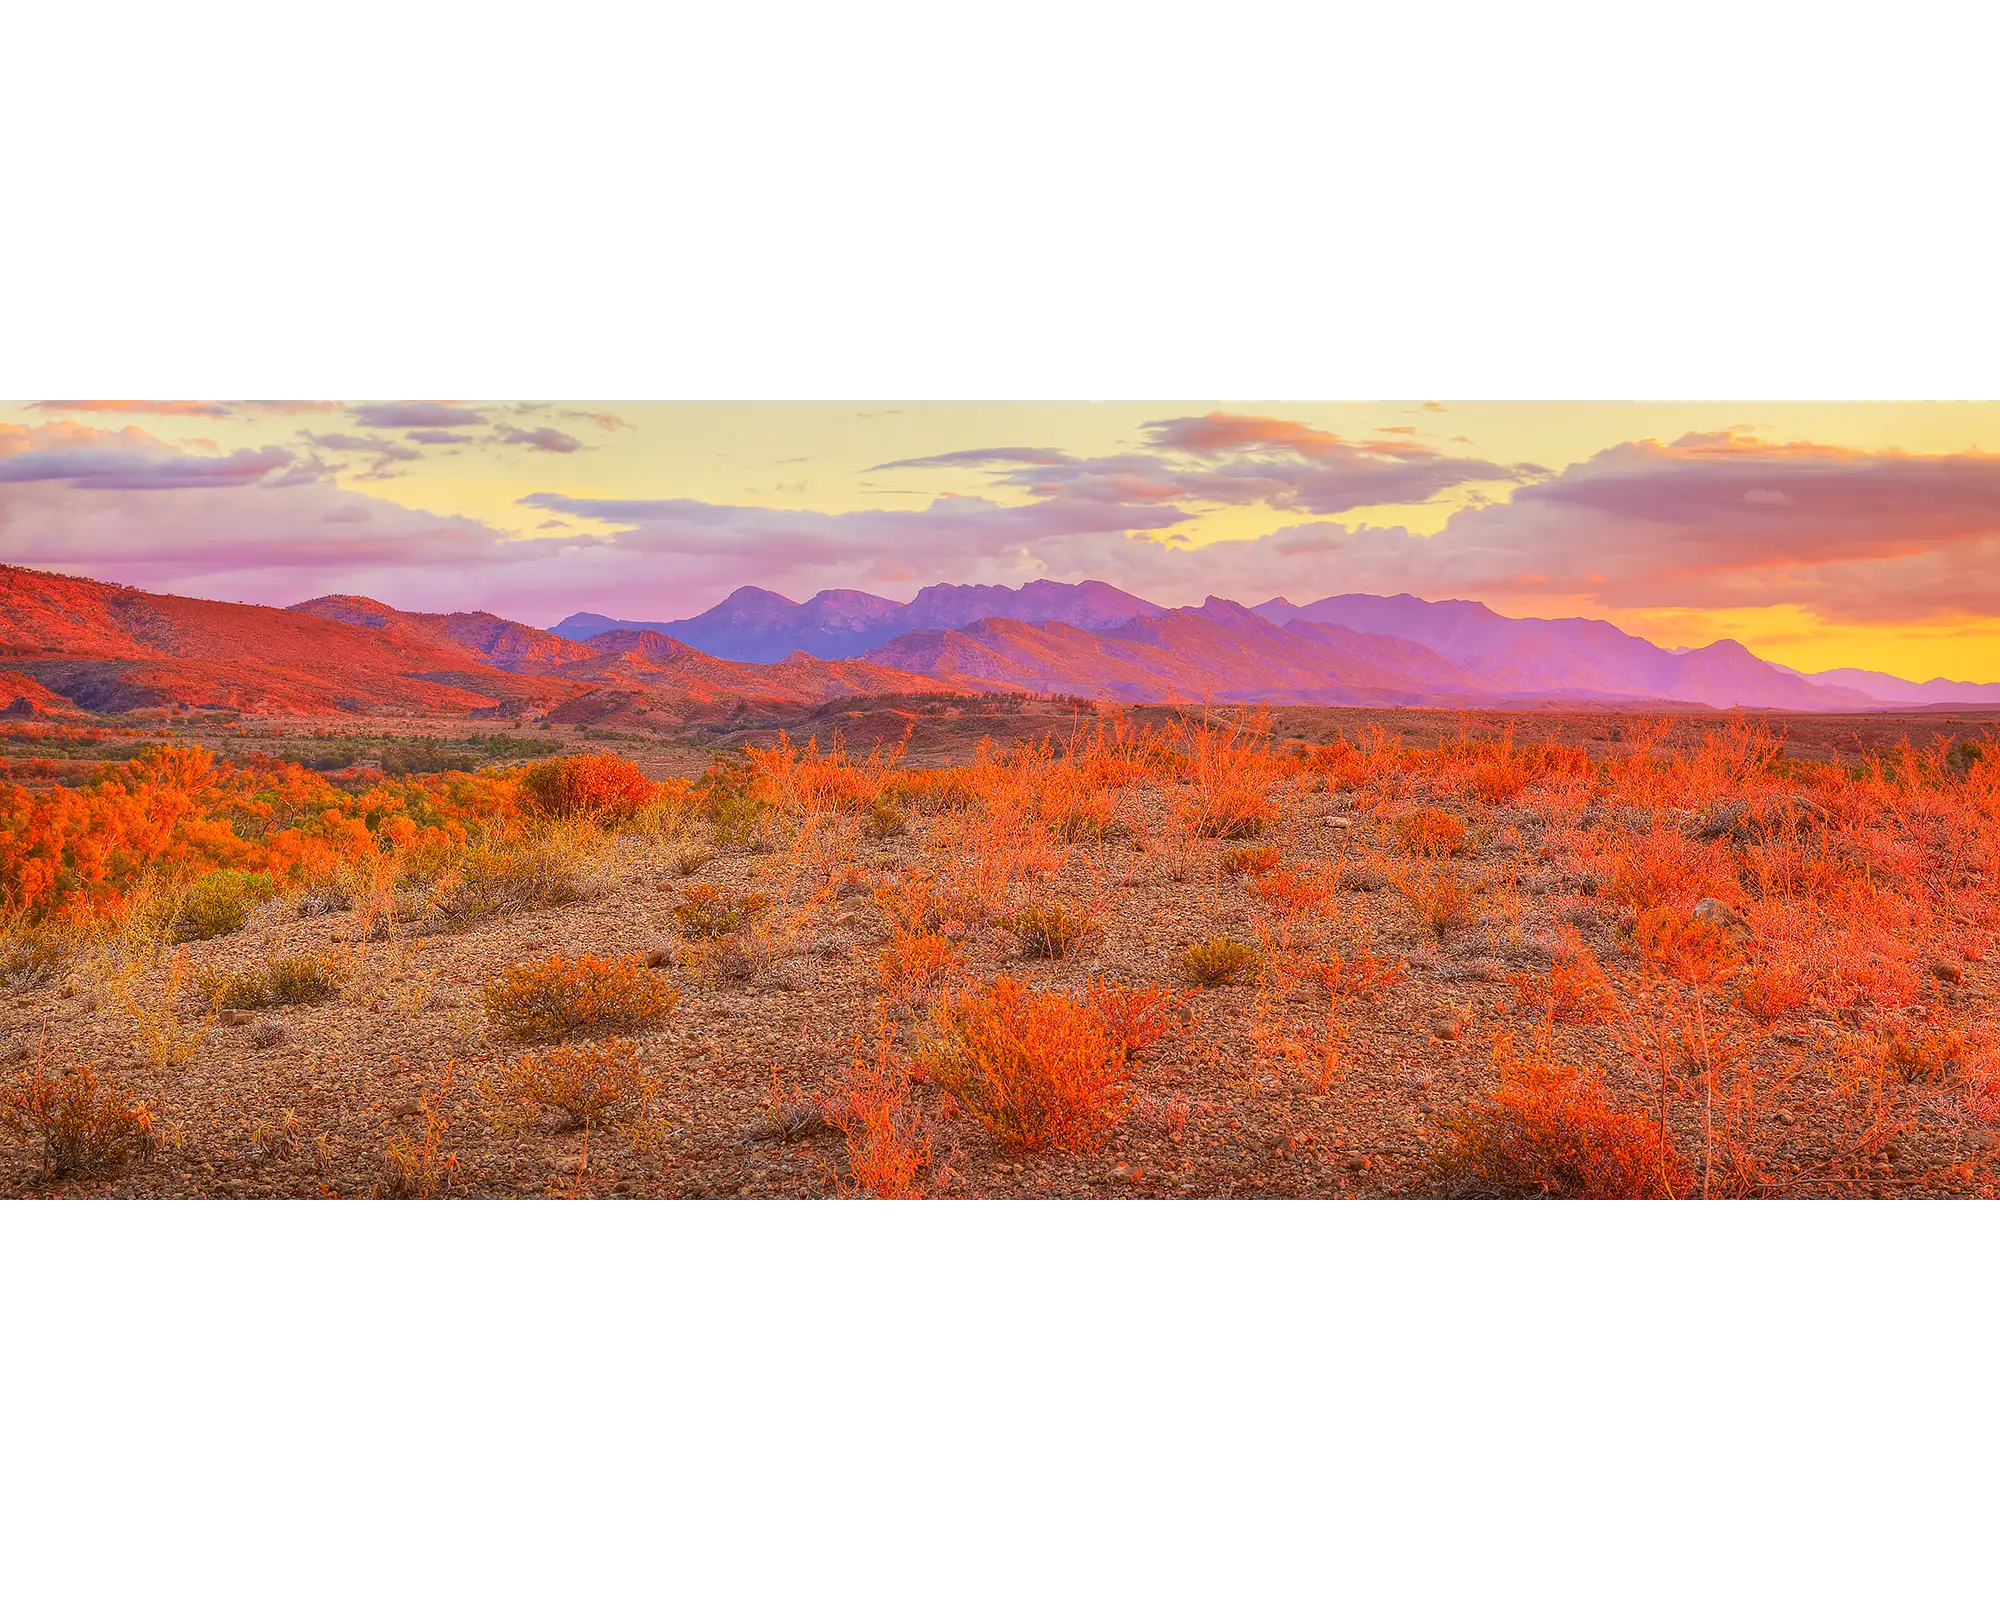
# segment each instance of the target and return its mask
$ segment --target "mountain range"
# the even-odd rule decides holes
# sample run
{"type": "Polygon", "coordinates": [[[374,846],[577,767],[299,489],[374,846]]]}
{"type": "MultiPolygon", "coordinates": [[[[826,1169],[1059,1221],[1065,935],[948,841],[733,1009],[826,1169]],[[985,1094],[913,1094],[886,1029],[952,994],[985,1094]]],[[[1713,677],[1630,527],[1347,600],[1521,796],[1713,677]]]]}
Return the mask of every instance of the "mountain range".
{"type": "Polygon", "coordinates": [[[1250,608],[1212,597],[1201,607],[1169,609],[1099,582],[1069,585],[1042,580],[1021,587],[933,584],[904,604],[855,590],[826,590],[801,603],[762,588],[742,587],[712,609],[682,621],[621,622],[591,613],[574,613],[549,631],[579,641],[613,628],[647,628],[734,661],[774,661],[799,648],[826,659],[855,658],[970,682],[1110,698],[1179,698],[1348,704],[1497,704],[1545,699],[1660,702],[1818,711],[1857,710],[1885,704],[2000,703],[2000,684],[1914,682],[1854,668],[1807,675],[1763,660],[1733,640],[1689,650],[1668,650],[1597,619],[1508,619],[1480,602],[1357,595],[1332,596],[1300,607],[1280,597],[1250,608]],[[1282,629],[1283,639],[1255,628],[1252,617],[1282,629]]]}
{"type": "Polygon", "coordinates": [[[1015,589],[994,585],[931,585],[909,602],[896,602],[856,590],[824,590],[802,604],[760,587],[744,586],[701,615],[676,622],[621,621],[591,613],[572,614],[548,631],[578,642],[612,630],[656,631],[721,657],[748,662],[776,662],[798,649],[827,660],[854,658],[909,632],[962,628],[992,618],[1061,623],[1092,630],[1111,628],[1136,618],[1161,614],[1166,609],[1095,580],[1073,585],[1038,579],[1015,589]]]}
{"type": "Polygon", "coordinates": [[[1764,661],[1733,640],[1687,650],[1667,650],[1599,620],[1504,618],[1479,602],[1343,594],[1299,606],[1278,598],[1253,607],[1213,596],[1199,606],[1167,608],[1104,584],[934,585],[906,604],[855,591],[825,591],[803,604],[751,587],[683,623],[642,624],[579,613],[546,631],[485,612],[409,613],[368,597],[330,594],[283,608],[191,599],[17,567],[0,567],[0,713],[14,717],[179,706],[300,715],[343,713],[539,716],[556,723],[725,728],[765,725],[801,708],[855,696],[994,691],[1076,695],[1101,701],[1278,703],[1365,706],[1600,704],[1831,711],[2000,703],[2000,684],[1920,683],[1851,668],[1808,675],[1764,661]]]}

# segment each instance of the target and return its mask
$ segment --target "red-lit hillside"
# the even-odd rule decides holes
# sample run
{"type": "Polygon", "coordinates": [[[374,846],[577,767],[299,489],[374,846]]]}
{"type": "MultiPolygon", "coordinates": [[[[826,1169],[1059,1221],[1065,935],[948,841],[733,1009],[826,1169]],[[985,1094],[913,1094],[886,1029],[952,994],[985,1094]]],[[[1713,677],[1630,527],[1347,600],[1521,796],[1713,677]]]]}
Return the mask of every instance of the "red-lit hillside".
{"type": "Polygon", "coordinates": [[[289,609],[361,627],[375,628],[393,639],[469,650],[490,665],[510,671],[542,675],[561,675],[575,664],[593,660],[601,650],[482,611],[440,614],[403,612],[365,596],[333,595],[300,602],[289,609]]]}
{"type": "Polygon", "coordinates": [[[663,726],[720,719],[739,724],[786,710],[854,695],[937,692],[936,678],[859,660],[822,661],[801,651],[772,664],[723,661],[657,632],[621,630],[594,637],[589,643],[597,653],[592,661],[567,669],[571,677],[586,678],[603,687],[564,705],[551,714],[551,721],[663,726]]]}
{"type": "Polygon", "coordinates": [[[180,703],[282,714],[344,712],[473,712],[512,701],[553,702],[576,690],[500,670],[464,648],[277,608],[184,598],[14,567],[0,568],[0,662],[90,711],[112,712],[180,703]]]}
{"type": "Polygon", "coordinates": [[[218,707],[269,714],[412,713],[474,714],[505,709],[567,709],[557,720],[580,722],[621,719],[668,727],[711,718],[721,709],[735,722],[764,708],[792,708],[852,694],[936,690],[933,681],[862,662],[825,662],[801,655],[769,665],[721,661],[658,634],[613,634],[584,645],[486,613],[409,614],[362,596],[329,596],[287,609],[158,595],[110,584],[11,567],[0,569],[0,667],[37,687],[0,698],[60,709],[63,698],[86,710],[112,713],[150,706],[218,707]]]}

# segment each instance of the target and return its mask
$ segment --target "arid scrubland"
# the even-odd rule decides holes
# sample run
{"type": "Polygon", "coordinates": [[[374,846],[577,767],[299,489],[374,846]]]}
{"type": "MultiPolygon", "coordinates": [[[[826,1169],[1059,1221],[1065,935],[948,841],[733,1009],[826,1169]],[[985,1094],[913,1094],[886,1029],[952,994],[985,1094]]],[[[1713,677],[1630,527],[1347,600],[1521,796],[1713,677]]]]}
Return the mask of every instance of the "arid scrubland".
{"type": "Polygon", "coordinates": [[[1168,720],[1078,716],[1067,735],[932,768],[785,742],[723,755],[698,776],[654,780],[607,753],[345,783],[275,760],[229,765],[191,748],[148,750],[73,788],[0,787],[0,883],[9,920],[1,948],[0,1193],[171,1196],[1562,1196],[1688,1198],[1992,1194],[2000,1089],[1994,938],[2000,930],[2000,757],[1972,740],[1803,762],[1765,725],[1743,720],[1677,741],[1669,719],[1626,721],[1614,752],[1467,731],[1424,749],[1368,727],[1323,743],[1276,739],[1256,714],[1207,712],[1168,720]]]}

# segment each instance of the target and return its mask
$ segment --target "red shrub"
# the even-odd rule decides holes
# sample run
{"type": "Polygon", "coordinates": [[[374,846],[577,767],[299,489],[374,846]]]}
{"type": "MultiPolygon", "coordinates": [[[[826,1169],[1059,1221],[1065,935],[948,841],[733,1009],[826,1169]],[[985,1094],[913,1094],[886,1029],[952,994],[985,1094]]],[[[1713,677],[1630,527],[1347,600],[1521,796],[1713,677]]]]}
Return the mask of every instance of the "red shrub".
{"type": "Polygon", "coordinates": [[[561,757],[533,764],[519,777],[523,804],[532,813],[550,817],[583,818],[608,826],[628,819],[649,801],[654,786],[632,762],[609,754],[595,753],[561,757]]]}
{"type": "Polygon", "coordinates": [[[933,1032],[922,1057],[930,1077],[972,1108],[1007,1147],[1029,1149],[1051,1144],[1076,1149],[1092,1146],[1121,1115],[1128,1054],[1097,1010],[1060,992],[1031,990],[1017,980],[1003,977],[988,985],[942,1001],[932,1013],[933,1032]]]}
{"type": "Polygon", "coordinates": [[[1685,1165],[1656,1122],[1618,1106],[1601,1080],[1554,1058],[1544,1034],[1524,1046],[1504,1035],[1495,1041],[1494,1056],[1501,1083],[1486,1100],[1446,1124],[1447,1141],[1433,1163],[1433,1175],[1450,1193],[1507,1198],[1674,1198],[1689,1188],[1685,1165]]]}

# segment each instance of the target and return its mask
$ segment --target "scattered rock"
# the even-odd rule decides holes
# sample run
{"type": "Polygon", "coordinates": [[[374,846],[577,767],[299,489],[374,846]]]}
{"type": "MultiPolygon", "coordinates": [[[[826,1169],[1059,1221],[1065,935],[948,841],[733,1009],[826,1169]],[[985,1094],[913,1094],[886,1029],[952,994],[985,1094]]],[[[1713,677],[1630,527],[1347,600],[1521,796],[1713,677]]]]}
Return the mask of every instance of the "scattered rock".
{"type": "Polygon", "coordinates": [[[643,958],[644,964],[647,968],[657,969],[674,965],[675,958],[672,951],[664,948],[656,948],[648,951],[643,958]]]}
{"type": "Polygon", "coordinates": [[[1963,982],[1964,970],[1962,966],[1948,960],[1940,959],[1930,964],[1930,973],[1942,982],[1955,985],[1963,982]]]}
{"type": "Polygon", "coordinates": [[[231,1009],[222,1011],[219,1018],[224,1024],[233,1027],[244,1027],[249,1025],[255,1020],[254,1013],[247,1010],[231,1009]]]}

